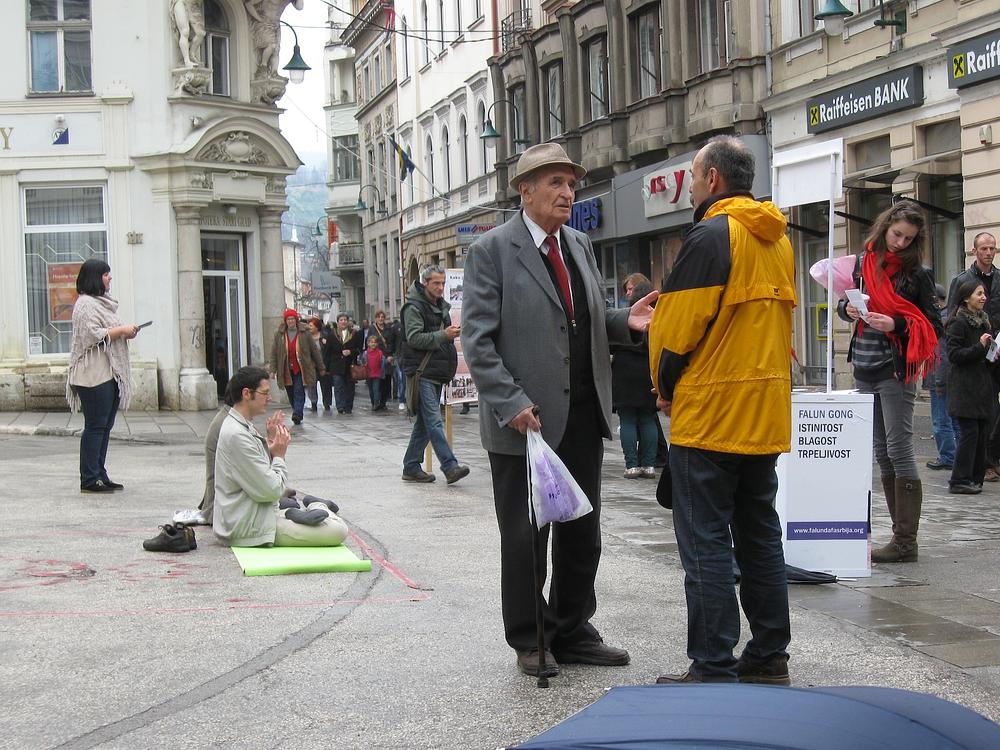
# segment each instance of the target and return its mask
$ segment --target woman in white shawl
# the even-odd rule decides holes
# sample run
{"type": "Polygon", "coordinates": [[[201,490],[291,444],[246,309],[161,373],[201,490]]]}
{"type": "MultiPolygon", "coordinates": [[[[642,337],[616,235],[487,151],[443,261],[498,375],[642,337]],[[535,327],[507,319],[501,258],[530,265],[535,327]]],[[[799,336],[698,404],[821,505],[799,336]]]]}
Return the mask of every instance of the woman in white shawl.
{"type": "Polygon", "coordinates": [[[118,408],[127,409],[132,393],[132,385],[127,340],[135,337],[139,329],[135,324],[123,324],[117,314],[118,302],[109,295],[112,276],[109,265],[103,260],[92,258],[82,264],[76,283],[78,298],[74,306],[72,341],[67,384],[67,399],[73,412],[82,408],[85,426],[81,437],[80,454],[81,492],[107,493],[124,488],[109,478],[105,464],[110,435],[118,408]]]}

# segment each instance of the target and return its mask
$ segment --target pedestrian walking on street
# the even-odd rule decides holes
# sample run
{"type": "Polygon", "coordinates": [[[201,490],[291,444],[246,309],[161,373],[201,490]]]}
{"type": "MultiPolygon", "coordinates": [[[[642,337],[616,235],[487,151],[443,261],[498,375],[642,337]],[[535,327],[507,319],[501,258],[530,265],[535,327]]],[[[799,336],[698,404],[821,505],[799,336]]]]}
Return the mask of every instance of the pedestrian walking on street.
{"type": "Polygon", "coordinates": [[[454,341],[459,335],[459,328],[451,323],[449,303],[444,299],[445,271],[440,265],[427,265],[421,270],[419,279],[412,284],[401,312],[403,326],[402,365],[407,377],[412,379],[408,386],[418,390],[418,402],[410,439],[403,460],[402,480],[414,482],[434,482],[436,476],[420,468],[428,441],[433,447],[449,485],[468,475],[469,467],[459,463],[447,440],[441,415],[440,401],[443,385],[454,377],[457,367],[457,352],[454,341]]]}
{"type": "Polygon", "coordinates": [[[955,292],[959,305],[947,325],[947,348],[951,369],[948,398],[948,413],[959,422],[959,438],[949,488],[951,494],[977,494],[981,493],[986,467],[986,453],[990,422],[995,408],[990,402],[994,364],[987,361],[986,354],[993,339],[991,322],[985,310],[987,300],[983,285],[977,278],[961,283],[955,292]]]}
{"type": "Polygon", "coordinates": [[[659,407],[671,417],[669,464],[671,476],[673,522],[685,578],[690,666],[683,674],[662,675],[657,683],[742,682],[788,684],[789,609],[780,524],[774,505],[778,484],[775,467],[778,454],[790,450],[791,428],[790,345],[795,292],[794,253],[786,235],[787,219],[773,203],[756,201],[751,194],[756,165],[753,154],[738,138],[718,135],[697,153],[692,164],[691,199],[695,207],[693,228],[689,231],[659,299],[649,335],[651,377],[656,384],[659,407]],[[733,655],[740,636],[740,620],[733,575],[733,554],[741,571],[740,599],[752,633],[738,660],[733,655]]]}
{"type": "Polygon", "coordinates": [[[931,271],[922,265],[927,236],[926,220],[918,205],[903,199],[882,212],[875,221],[867,239],[865,251],[858,255],[853,275],[855,287],[869,295],[867,318],[861,320],[859,311],[845,299],[838,302],[838,314],[844,321],[856,323],[848,351],[848,361],[852,363],[857,390],[874,395],[874,450],[893,527],[891,540],[884,546],[872,550],[871,561],[883,563],[916,561],[918,554],[917,536],[923,496],[913,445],[913,415],[917,389],[922,372],[935,365],[939,338],[944,333],[935,300],[935,284],[931,271]]]}
{"type": "MultiPolygon", "coordinates": [[[[472,245],[465,264],[463,306],[463,352],[479,394],[480,436],[489,456],[500,537],[502,614],[506,641],[517,654],[517,666],[525,675],[557,675],[557,664],[627,665],[629,652],[606,644],[591,620],[597,609],[595,582],[601,554],[600,510],[603,439],[611,439],[611,377],[608,339],[623,343],[635,342],[628,329],[642,331],[649,325],[655,291],[628,310],[605,309],[602,277],[588,236],[565,225],[570,219],[577,181],[587,173],[555,142],[530,147],[521,154],[510,186],[520,192],[522,210],[472,245]],[[593,506],[593,512],[552,528],[552,576],[548,601],[541,601],[544,653],[538,651],[532,527],[527,511],[526,431],[538,431],[564,463],[593,506]]],[[[540,534],[540,586],[544,581],[548,526],[540,534]]]]}
{"type": "Polygon", "coordinates": [[[315,386],[317,379],[325,373],[325,368],[318,345],[306,324],[301,323],[297,312],[288,308],[284,314],[274,337],[271,353],[271,360],[273,371],[279,385],[285,388],[292,410],[292,422],[297,425],[302,422],[305,404],[306,390],[315,386]]]}
{"type": "Polygon", "coordinates": [[[118,315],[118,301],[110,296],[112,278],[110,266],[102,259],[92,258],[82,263],[76,282],[77,297],[72,314],[72,338],[66,392],[71,412],[84,411],[84,426],[80,443],[80,488],[85,493],[107,493],[124,489],[123,485],[109,479],[106,460],[110,437],[118,409],[127,410],[133,390],[127,341],[135,337],[140,329],[136,324],[123,324],[118,315]]]}
{"type": "Polygon", "coordinates": [[[369,340],[375,336],[379,348],[383,354],[382,361],[381,376],[379,386],[379,401],[374,406],[375,410],[384,410],[391,392],[393,377],[392,371],[395,359],[393,353],[396,345],[395,332],[386,322],[386,313],[380,309],[375,312],[374,324],[369,328],[369,340]]]}
{"type": "MultiPolygon", "coordinates": [[[[613,408],[619,415],[621,443],[625,460],[624,477],[629,479],[654,478],[658,436],[656,403],[649,374],[649,352],[647,342],[631,345],[611,345],[612,363],[612,396],[613,408]]],[[[636,273],[629,276],[623,285],[629,305],[633,304],[653,290],[650,280],[642,274],[636,273]]]]}
{"type": "Polygon", "coordinates": [[[337,315],[337,325],[328,339],[327,348],[324,354],[324,359],[327,363],[327,367],[332,376],[335,402],[339,414],[352,414],[356,387],[351,375],[351,366],[355,364],[363,346],[361,334],[351,326],[349,317],[345,312],[337,315]]]}
{"type": "MultiPolygon", "coordinates": [[[[933,433],[938,453],[937,458],[925,463],[931,470],[951,470],[953,466],[959,429],[957,421],[948,413],[948,380],[950,369],[948,358],[946,336],[939,338],[937,365],[924,378],[924,387],[930,394],[933,433]]],[[[936,301],[943,323],[947,316],[947,294],[942,284],[935,284],[936,301]]]]}
{"type": "Polygon", "coordinates": [[[313,317],[308,320],[309,331],[319,349],[323,363],[322,373],[317,380],[308,390],[312,411],[317,413],[319,398],[321,394],[325,413],[330,411],[332,400],[332,377],[326,368],[325,358],[322,357],[329,333],[321,318],[313,317]]]}
{"type": "MultiPolygon", "coordinates": [[[[973,265],[955,276],[950,285],[948,300],[948,315],[953,315],[961,301],[957,297],[957,289],[964,282],[978,279],[983,285],[987,300],[985,310],[991,322],[996,326],[1000,321],[1000,273],[995,273],[996,239],[991,232],[980,232],[974,238],[971,253],[974,257],[973,265]]],[[[992,416],[986,455],[987,469],[983,479],[987,482],[1000,482],[1000,416],[998,405],[998,395],[1000,395],[1000,369],[994,368],[992,374],[992,385],[990,403],[994,410],[992,416]]]]}

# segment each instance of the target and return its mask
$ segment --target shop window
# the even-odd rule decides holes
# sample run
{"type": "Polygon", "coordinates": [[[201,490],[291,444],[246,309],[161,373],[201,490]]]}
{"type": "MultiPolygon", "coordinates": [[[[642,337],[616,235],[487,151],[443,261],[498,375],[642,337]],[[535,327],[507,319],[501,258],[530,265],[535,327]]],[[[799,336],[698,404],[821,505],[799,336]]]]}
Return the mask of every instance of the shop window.
{"type": "Polygon", "coordinates": [[[561,63],[556,62],[546,67],[543,73],[545,84],[543,99],[545,113],[544,117],[546,125],[546,137],[550,139],[562,133],[564,129],[563,124],[562,71],[561,63]]]}
{"type": "Polygon", "coordinates": [[[660,51],[659,46],[660,34],[659,5],[650,7],[631,17],[630,22],[631,45],[633,50],[632,71],[632,99],[637,100],[656,95],[660,89],[660,51]]]}
{"type": "Polygon", "coordinates": [[[90,0],[28,0],[28,13],[27,28],[29,37],[30,75],[30,92],[35,93],[92,92],[91,31],[91,15],[90,0]]]}
{"type": "Polygon", "coordinates": [[[585,112],[589,120],[595,120],[607,115],[609,110],[609,93],[607,69],[607,40],[605,36],[600,36],[585,44],[585,53],[586,65],[584,72],[585,112]]]}
{"type": "Polygon", "coordinates": [[[926,156],[961,150],[961,129],[960,122],[956,119],[927,125],[921,129],[924,142],[924,152],[926,156]]]}
{"type": "Polygon", "coordinates": [[[928,234],[930,247],[925,247],[924,264],[932,267],[936,281],[948,289],[952,279],[967,266],[964,238],[964,221],[963,182],[961,174],[926,177],[927,190],[921,193],[927,196],[928,209],[924,209],[929,221],[928,234]]]}
{"type": "Polygon", "coordinates": [[[801,231],[792,240],[797,252],[796,267],[802,270],[797,275],[800,281],[798,316],[796,323],[800,343],[796,346],[799,361],[804,370],[806,384],[821,384],[826,382],[827,338],[829,331],[829,316],[827,291],[809,275],[808,270],[815,263],[828,255],[828,227],[829,209],[826,204],[807,204],[795,210],[795,223],[809,231],[801,231]]]}
{"type": "Polygon", "coordinates": [[[82,263],[91,258],[107,259],[107,230],[103,186],[63,186],[57,187],[24,188],[24,238],[28,318],[28,355],[67,353],[71,350],[72,310],[76,298],[75,281],[82,263]]]}
{"type": "Polygon", "coordinates": [[[334,176],[334,182],[342,182],[359,181],[360,173],[358,154],[359,140],[357,135],[333,137],[334,176]]]}
{"type": "Polygon", "coordinates": [[[696,55],[695,64],[698,73],[704,73],[722,67],[728,63],[726,32],[727,24],[723,23],[727,14],[728,3],[724,0],[689,0],[689,13],[695,24],[696,44],[694,50],[696,55]]]}

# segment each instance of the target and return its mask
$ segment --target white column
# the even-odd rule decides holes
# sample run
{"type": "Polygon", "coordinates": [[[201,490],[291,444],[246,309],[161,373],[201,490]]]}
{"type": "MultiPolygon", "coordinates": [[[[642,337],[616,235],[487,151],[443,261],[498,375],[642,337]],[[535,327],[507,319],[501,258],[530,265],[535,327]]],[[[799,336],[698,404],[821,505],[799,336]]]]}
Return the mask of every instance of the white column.
{"type": "Polygon", "coordinates": [[[280,222],[284,207],[265,206],[258,208],[260,227],[261,310],[263,340],[263,351],[265,359],[269,361],[273,337],[281,321],[285,307],[281,228],[280,222]]]}
{"type": "Polygon", "coordinates": [[[181,369],[179,377],[180,409],[186,411],[213,409],[218,405],[217,387],[214,379],[206,368],[204,302],[200,232],[200,205],[174,205],[177,230],[177,265],[178,307],[181,369]]]}

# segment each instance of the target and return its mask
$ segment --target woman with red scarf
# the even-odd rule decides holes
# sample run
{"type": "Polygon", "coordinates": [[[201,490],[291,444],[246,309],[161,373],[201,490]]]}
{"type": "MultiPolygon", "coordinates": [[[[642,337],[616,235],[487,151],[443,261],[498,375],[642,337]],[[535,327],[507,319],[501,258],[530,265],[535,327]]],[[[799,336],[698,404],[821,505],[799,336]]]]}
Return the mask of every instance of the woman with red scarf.
{"type": "Polygon", "coordinates": [[[924,371],[931,369],[937,358],[937,340],[943,332],[935,303],[935,283],[932,273],[922,265],[926,236],[926,219],[917,204],[902,199],[877,216],[854,271],[854,285],[868,296],[868,313],[863,319],[856,308],[842,299],[837,312],[843,320],[857,323],[849,346],[848,361],[852,363],[857,390],[874,395],[874,448],[894,532],[888,544],[871,552],[873,562],[914,562],[918,556],[917,534],[922,503],[922,488],[917,469],[913,441],[913,413],[918,384],[924,371]]]}

